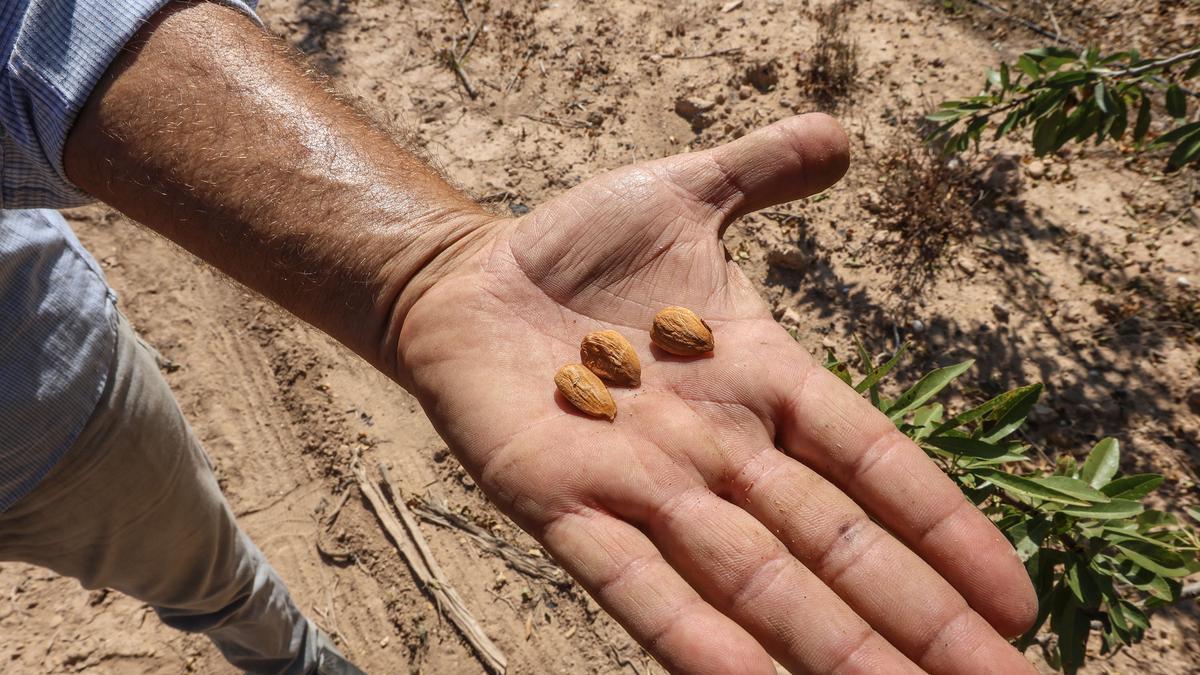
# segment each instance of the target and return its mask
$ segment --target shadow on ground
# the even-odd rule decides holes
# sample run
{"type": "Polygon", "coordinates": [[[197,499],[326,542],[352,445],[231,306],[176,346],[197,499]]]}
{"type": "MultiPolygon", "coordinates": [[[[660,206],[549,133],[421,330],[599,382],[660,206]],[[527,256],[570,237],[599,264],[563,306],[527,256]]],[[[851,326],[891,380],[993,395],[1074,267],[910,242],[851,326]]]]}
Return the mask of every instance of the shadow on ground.
{"type": "Polygon", "coordinates": [[[340,75],[340,60],[332,54],[337,50],[330,49],[330,40],[338,35],[344,30],[349,4],[347,0],[303,0],[298,9],[296,31],[289,36],[290,44],[309,57],[309,62],[327,75],[332,76],[340,75]]]}
{"type": "MultiPolygon", "coordinates": [[[[901,381],[909,382],[930,369],[969,358],[977,359],[967,378],[970,396],[987,397],[1027,383],[1025,374],[1030,365],[1047,387],[1038,412],[1027,427],[1028,439],[1051,454],[1063,451],[1081,455],[1104,436],[1114,436],[1128,444],[1134,424],[1144,436],[1186,453],[1194,470],[1200,466],[1200,435],[1182,419],[1192,414],[1176,401],[1164,375],[1168,352],[1200,337],[1200,309],[1194,297],[1135,267],[1124,267],[1097,242],[1048,219],[1040,210],[1028,207],[1018,196],[1004,200],[1002,211],[990,200],[981,200],[973,213],[975,251],[1004,288],[1005,301],[993,309],[990,321],[968,320],[921,305],[922,291],[934,281],[952,279],[962,271],[946,265],[909,285],[901,282],[890,288],[868,287],[844,278],[820,255],[811,255],[812,264],[803,272],[772,269],[766,284],[793,292],[799,314],[847,339],[859,335],[879,351],[891,351],[900,338],[914,341],[913,362],[901,372],[901,381]],[[1077,271],[1083,283],[1097,286],[1101,291],[1085,316],[1075,315],[1053,300],[1052,283],[1037,271],[1030,254],[1050,247],[1077,271]],[[919,316],[924,325],[919,335],[912,332],[910,320],[919,316]],[[852,316],[855,322],[837,321],[852,316]]],[[[1152,464],[1152,455],[1134,449],[1124,454],[1125,471],[1162,471],[1152,464]]],[[[808,227],[796,227],[797,245],[803,251],[819,250],[808,227]]],[[[1196,373],[1190,370],[1177,376],[1195,380],[1196,373]]],[[[981,183],[990,184],[991,176],[982,176],[981,183]]],[[[1171,497],[1170,480],[1163,496],[1171,497]]]]}

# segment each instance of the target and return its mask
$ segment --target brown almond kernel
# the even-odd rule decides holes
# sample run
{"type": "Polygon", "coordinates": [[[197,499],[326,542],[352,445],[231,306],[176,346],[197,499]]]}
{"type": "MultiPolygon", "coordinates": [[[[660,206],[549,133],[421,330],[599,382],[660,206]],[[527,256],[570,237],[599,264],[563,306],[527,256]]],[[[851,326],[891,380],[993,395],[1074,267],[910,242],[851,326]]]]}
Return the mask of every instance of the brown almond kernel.
{"type": "Polygon", "coordinates": [[[651,339],[658,347],[672,354],[684,356],[694,356],[712,351],[715,346],[713,334],[709,326],[694,312],[686,308],[674,306],[663,309],[655,316],[651,331],[651,339]]]}
{"type": "Polygon", "coordinates": [[[630,342],[618,332],[613,330],[603,330],[589,333],[583,338],[580,351],[582,364],[606,382],[617,385],[636,387],[640,385],[640,361],[635,350],[630,342]]]}
{"type": "Polygon", "coordinates": [[[591,371],[581,364],[569,364],[560,368],[555,375],[554,380],[559,391],[575,408],[590,416],[612,420],[616,417],[616,404],[602,381],[591,371]]]}

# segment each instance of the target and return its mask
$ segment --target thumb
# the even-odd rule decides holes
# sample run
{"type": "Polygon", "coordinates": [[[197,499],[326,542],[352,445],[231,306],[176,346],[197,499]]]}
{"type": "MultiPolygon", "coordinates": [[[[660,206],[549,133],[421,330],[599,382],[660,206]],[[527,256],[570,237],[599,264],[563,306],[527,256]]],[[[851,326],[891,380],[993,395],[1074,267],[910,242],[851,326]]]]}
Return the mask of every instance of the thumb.
{"type": "Polygon", "coordinates": [[[666,160],[668,176],[698,202],[714,207],[722,216],[722,228],[737,217],[764,208],[815,194],[837,182],[847,170],[849,161],[849,142],[838,121],[823,113],[810,113],[785,119],[716,148],[677,156],[666,160]]]}

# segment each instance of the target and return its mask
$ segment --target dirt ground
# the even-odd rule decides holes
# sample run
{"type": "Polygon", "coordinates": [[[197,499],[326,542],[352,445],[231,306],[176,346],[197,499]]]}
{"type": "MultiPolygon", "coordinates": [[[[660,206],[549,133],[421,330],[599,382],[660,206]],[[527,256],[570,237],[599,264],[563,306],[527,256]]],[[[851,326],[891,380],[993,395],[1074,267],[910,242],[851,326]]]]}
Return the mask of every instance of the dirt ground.
{"type": "MultiPolygon", "coordinates": [[[[722,142],[797,111],[827,109],[840,117],[853,138],[855,161],[846,179],[824,195],[744,219],[727,234],[728,248],[805,346],[847,351],[855,334],[882,352],[903,338],[914,341],[916,369],[975,357],[966,395],[1041,380],[1048,389],[1027,437],[1049,453],[1084,453],[1100,436],[1115,435],[1124,445],[1123,470],[1165,472],[1164,508],[1196,502],[1200,444],[1200,189],[1195,172],[1163,178],[1160,159],[1127,160],[1112,148],[1085,148],[1038,162],[1016,141],[989,145],[956,168],[968,197],[968,216],[949,233],[889,227],[880,214],[893,159],[916,142],[916,119],[941,99],[975,94],[987,65],[1050,41],[1015,22],[962,1],[866,0],[844,4],[859,71],[849,92],[825,97],[807,84],[821,3],[789,0],[582,3],[561,1],[462,2],[480,29],[463,64],[478,98],[471,99],[440,53],[468,43],[472,25],[452,0],[262,0],[261,15],[340,89],[387,126],[403,132],[457,183],[480,199],[517,213],[609,167],[722,142]],[[676,110],[680,101],[712,102],[712,109],[688,120],[676,110]]],[[[100,206],[72,210],[68,219],[104,268],[134,326],[164,355],[164,373],[214,460],[229,501],[306,610],[369,673],[470,674],[484,670],[463,641],[420,591],[352,482],[351,458],[389,465],[392,480],[405,495],[444,505],[546,570],[537,545],[492,509],[450,457],[413,398],[327,338],[236,286],[157,236],[100,206]]],[[[146,606],[115,593],[87,591],[42,569],[0,564],[0,673],[231,673],[207,640],[165,629],[146,606]]],[[[516,571],[457,529],[424,524],[433,553],[516,673],[662,673],[596,604],[570,584],[516,571]]],[[[1021,15],[1072,40],[1167,51],[1200,34],[1200,7],[1184,2],[1060,2],[1021,15]]],[[[1088,673],[1200,673],[1200,615],[1194,602],[1157,613],[1145,643],[1088,667],[1088,673]]]]}

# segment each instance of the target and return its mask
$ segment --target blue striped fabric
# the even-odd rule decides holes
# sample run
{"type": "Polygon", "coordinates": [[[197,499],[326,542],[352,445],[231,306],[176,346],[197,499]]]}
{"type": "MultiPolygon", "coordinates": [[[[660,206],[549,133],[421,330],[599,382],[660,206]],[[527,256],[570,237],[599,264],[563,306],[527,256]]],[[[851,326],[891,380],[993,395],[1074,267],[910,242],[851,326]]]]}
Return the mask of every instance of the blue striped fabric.
{"type": "Polygon", "coordinates": [[[86,253],[57,211],[48,210],[0,211],[0,511],[5,510],[33,488],[65,452],[88,420],[105,385],[115,344],[115,314],[112,295],[92,258],[86,253]]]}
{"type": "MultiPolygon", "coordinates": [[[[170,0],[0,0],[0,355],[0,513],[31,491],[68,449],[92,413],[106,383],[115,342],[115,298],[99,268],[58,213],[47,209],[84,204],[92,199],[68,181],[63,168],[63,150],[71,125],[108,66],[141,25],[170,0]]],[[[256,0],[223,0],[252,16],[256,0]]]]}

